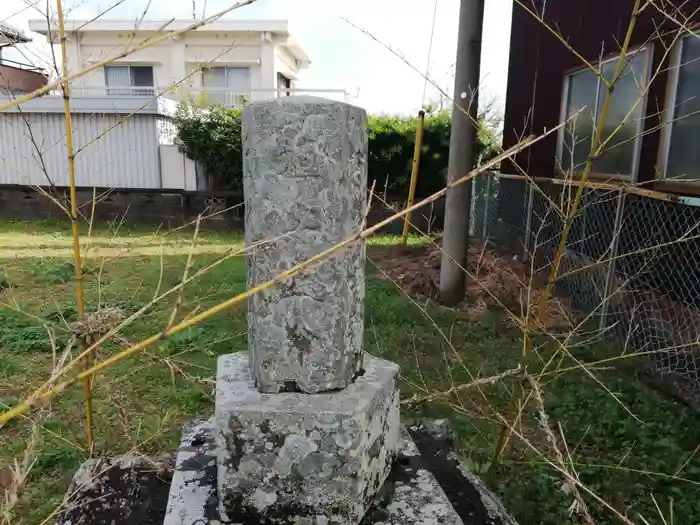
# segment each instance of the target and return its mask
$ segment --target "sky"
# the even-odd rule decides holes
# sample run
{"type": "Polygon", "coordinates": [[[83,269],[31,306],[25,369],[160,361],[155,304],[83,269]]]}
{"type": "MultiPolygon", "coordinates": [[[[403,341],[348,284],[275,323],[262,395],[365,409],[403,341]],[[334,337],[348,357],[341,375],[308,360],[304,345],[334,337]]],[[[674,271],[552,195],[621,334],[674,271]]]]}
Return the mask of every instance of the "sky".
{"type": "MultiPolygon", "coordinates": [[[[425,71],[437,87],[452,95],[459,7],[459,0],[436,0],[421,0],[257,0],[254,4],[235,10],[226,18],[272,18],[289,20],[291,33],[311,57],[312,63],[309,69],[301,72],[297,88],[344,89],[349,92],[351,102],[373,113],[396,113],[411,114],[417,112],[425,102],[436,102],[440,97],[439,90],[424,80],[425,71]],[[343,18],[362,28],[382,43],[377,42],[347,22],[343,18]],[[417,72],[381,44],[389,46],[403,57],[417,72]],[[433,16],[435,11],[435,21],[430,58],[428,62],[433,16]]],[[[492,101],[502,108],[505,100],[512,5],[512,0],[486,0],[481,62],[480,107],[492,101]]],[[[149,0],[126,0],[104,17],[136,20],[149,4],[147,17],[153,19],[192,18],[193,0],[149,0]]],[[[27,20],[41,16],[36,10],[26,7],[38,0],[0,0],[0,20],[5,20],[22,29],[27,30],[27,20]]],[[[68,18],[89,19],[113,5],[114,0],[64,0],[64,8],[69,11],[68,18]]],[[[197,16],[210,15],[231,5],[231,0],[194,0],[197,16]]],[[[30,52],[46,56],[49,49],[44,39],[37,34],[30,52]]],[[[37,3],[43,10],[47,1],[41,0],[37,3]]]]}

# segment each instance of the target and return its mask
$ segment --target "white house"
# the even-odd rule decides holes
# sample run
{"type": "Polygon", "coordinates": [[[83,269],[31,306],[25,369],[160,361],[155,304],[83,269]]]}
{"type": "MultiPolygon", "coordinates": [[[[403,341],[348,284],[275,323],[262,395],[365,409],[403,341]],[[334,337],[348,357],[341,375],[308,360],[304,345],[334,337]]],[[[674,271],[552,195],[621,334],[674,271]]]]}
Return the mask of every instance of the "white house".
{"type": "MultiPolygon", "coordinates": [[[[222,102],[230,106],[241,106],[248,100],[263,100],[302,92],[343,100],[346,94],[343,90],[297,89],[295,83],[301,70],[310,66],[309,57],[290,36],[287,22],[279,20],[222,20],[173,36],[144,49],[127,53],[149,39],[160,37],[170,31],[185,30],[194,24],[193,20],[141,21],[137,28],[134,21],[100,19],[92,21],[69,20],[66,24],[68,74],[99,65],[95,69],[71,81],[71,101],[74,145],[77,152],[76,182],[80,188],[117,188],[135,190],[207,191],[206,177],[193,162],[177,151],[170,123],[178,102],[192,96],[203,102],[222,102]]],[[[51,185],[66,188],[68,180],[63,97],[47,95],[27,101],[5,112],[0,127],[0,185],[51,185]],[[41,163],[37,157],[37,144],[41,144],[41,163]]],[[[57,44],[58,28],[44,20],[30,20],[29,29],[46,36],[50,42],[57,44]]]]}
{"type": "MultiPolygon", "coordinates": [[[[239,105],[246,100],[257,100],[292,94],[300,71],[308,67],[310,63],[309,57],[290,35],[287,20],[219,20],[134,52],[122,58],[117,57],[147,40],[162,35],[167,31],[183,30],[194,24],[194,20],[143,20],[137,25],[134,21],[103,19],[91,21],[71,20],[66,21],[68,70],[72,73],[114,57],[108,64],[76,79],[71,85],[75,95],[94,96],[147,96],[165,92],[165,96],[181,100],[187,96],[205,94],[206,102],[223,102],[230,106],[239,105]]],[[[29,28],[57,44],[58,27],[43,20],[29,20],[29,28]]],[[[305,90],[318,91],[323,96],[333,90],[305,90]]]]}

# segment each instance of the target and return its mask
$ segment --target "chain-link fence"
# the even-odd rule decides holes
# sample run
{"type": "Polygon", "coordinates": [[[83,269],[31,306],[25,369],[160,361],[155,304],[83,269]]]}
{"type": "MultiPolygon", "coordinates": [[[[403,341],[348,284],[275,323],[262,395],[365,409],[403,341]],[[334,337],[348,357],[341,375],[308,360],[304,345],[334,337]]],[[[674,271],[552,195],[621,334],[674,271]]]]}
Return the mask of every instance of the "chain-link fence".
{"type": "MultiPolygon", "coordinates": [[[[627,187],[590,183],[584,190],[581,206],[572,223],[555,286],[555,294],[568,298],[568,304],[589,332],[592,327],[607,348],[619,355],[634,357],[631,362],[644,363],[644,369],[656,383],[696,408],[700,408],[700,199],[676,196],[627,187]]],[[[575,183],[549,179],[528,180],[520,176],[490,174],[477,177],[472,186],[471,235],[488,241],[511,255],[529,262],[534,270],[546,277],[550,272],[567,214],[577,189],[575,183]]]]}

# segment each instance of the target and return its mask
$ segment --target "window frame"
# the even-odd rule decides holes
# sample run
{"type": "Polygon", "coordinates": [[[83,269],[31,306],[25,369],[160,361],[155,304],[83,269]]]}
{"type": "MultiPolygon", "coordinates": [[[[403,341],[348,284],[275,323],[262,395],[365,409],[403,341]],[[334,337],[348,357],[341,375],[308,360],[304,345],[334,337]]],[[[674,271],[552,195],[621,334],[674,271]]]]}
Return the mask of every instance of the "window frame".
{"type": "MultiPolygon", "coordinates": [[[[228,69],[244,69],[248,71],[248,85],[249,83],[248,91],[250,91],[251,78],[251,69],[249,66],[235,65],[228,65],[230,64],[222,65],[218,64],[216,65],[211,65],[201,68],[200,77],[200,87],[203,88],[212,87],[205,85],[205,76],[208,71],[216,69],[224,69],[224,79],[227,85],[228,83],[228,69]]],[[[223,88],[214,88],[217,89],[229,90],[228,85],[223,88]]]]}
{"type": "Polygon", "coordinates": [[[200,92],[205,93],[209,90],[210,93],[223,99],[223,103],[229,107],[242,108],[250,96],[252,89],[252,68],[246,65],[226,64],[215,64],[201,67],[199,78],[200,80],[200,92]],[[224,69],[224,81],[228,85],[228,69],[243,69],[247,70],[248,87],[246,92],[240,91],[235,91],[227,85],[223,87],[214,87],[205,85],[205,75],[215,69],[224,69]]]}
{"type": "Polygon", "coordinates": [[[671,184],[700,186],[700,179],[667,178],[667,173],[673,127],[673,116],[675,112],[682,54],[684,42],[689,38],[700,38],[700,26],[696,25],[690,29],[688,34],[679,39],[671,53],[664,105],[663,109],[656,168],[656,181],[665,184],[671,184]]]}
{"type": "MultiPolygon", "coordinates": [[[[651,73],[651,66],[654,48],[653,44],[646,44],[626,52],[625,57],[635,56],[641,54],[645,54],[645,63],[643,71],[644,83],[643,88],[644,92],[641,102],[641,115],[637,124],[635,144],[631,171],[629,175],[607,173],[591,171],[588,175],[593,178],[609,180],[616,180],[636,182],[638,177],[643,128],[645,119],[651,73]]],[[[567,118],[567,109],[569,93],[570,78],[576,74],[585,71],[591,71],[588,66],[574,68],[564,71],[561,97],[559,122],[560,128],[557,134],[556,161],[555,171],[558,176],[565,176],[569,174],[562,170],[562,157],[565,134],[567,130],[564,124],[567,118]]],[[[602,71],[604,65],[619,59],[619,54],[612,54],[607,58],[598,60],[598,69],[602,71]]],[[[602,84],[598,77],[595,96],[596,104],[600,95],[602,84]]],[[[594,116],[594,131],[597,124],[598,109],[596,106],[594,116]]],[[[571,173],[574,177],[580,177],[583,172],[579,170],[571,173]]]]}
{"type": "Polygon", "coordinates": [[[277,73],[277,95],[278,97],[282,96],[286,97],[291,96],[292,83],[292,79],[283,73],[279,71],[277,73]],[[280,81],[282,80],[285,85],[280,86],[280,81]]]}
{"type": "Polygon", "coordinates": [[[156,84],[155,69],[153,64],[111,63],[112,64],[107,64],[103,67],[105,83],[108,96],[120,95],[119,90],[124,90],[128,92],[126,96],[151,96],[155,95],[156,89],[156,84]],[[108,68],[125,68],[128,70],[129,84],[128,86],[110,86],[108,83],[108,68]],[[148,86],[141,86],[133,85],[133,76],[131,71],[133,67],[147,68],[151,68],[152,85],[148,86]],[[145,92],[136,94],[139,89],[145,92]],[[113,90],[113,94],[109,92],[113,90]]]}

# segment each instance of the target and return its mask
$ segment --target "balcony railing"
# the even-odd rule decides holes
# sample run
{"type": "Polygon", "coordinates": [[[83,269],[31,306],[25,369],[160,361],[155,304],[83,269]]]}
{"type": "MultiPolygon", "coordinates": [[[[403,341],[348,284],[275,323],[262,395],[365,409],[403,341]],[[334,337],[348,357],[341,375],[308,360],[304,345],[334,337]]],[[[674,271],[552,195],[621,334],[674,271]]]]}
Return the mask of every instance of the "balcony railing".
{"type": "Polygon", "coordinates": [[[95,97],[108,97],[112,98],[125,97],[144,97],[149,98],[157,96],[179,101],[190,99],[197,103],[205,105],[221,103],[227,106],[240,108],[252,101],[268,100],[295,95],[306,95],[317,96],[347,102],[349,98],[347,91],[341,89],[271,88],[254,88],[244,92],[231,90],[224,88],[212,88],[208,87],[181,89],[162,88],[155,86],[88,86],[72,85],[71,90],[72,96],[95,97]]]}
{"type": "MultiPolygon", "coordinates": [[[[154,86],[83,86],[72,84],[71,89],[72,96],[83,97],[145,97],[164,96],[167,98],[176,98],[174,95],[161,88],[154,86]]],[[[60,95],[60,90],[55,90],[52,94],[60,95]]]]}
{"type": "Polygon", "coordinates": [[[252,101],[270,100],[287,96],[306,95],[322,97],[340,101],[347,102],[349,98],[348,92],[344,90],[340,89],[306,88],[253,88],[246,92],[234,91],[224,88],[200,87],[202,88],[191,89],[187,91],[186,95],[207,104],[220,103],[230,107],[242,107],[252,101]]]}

